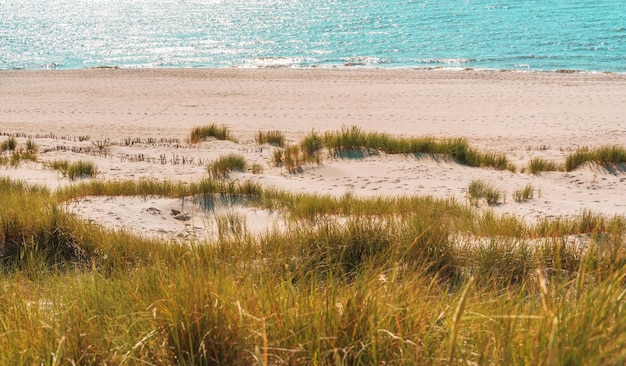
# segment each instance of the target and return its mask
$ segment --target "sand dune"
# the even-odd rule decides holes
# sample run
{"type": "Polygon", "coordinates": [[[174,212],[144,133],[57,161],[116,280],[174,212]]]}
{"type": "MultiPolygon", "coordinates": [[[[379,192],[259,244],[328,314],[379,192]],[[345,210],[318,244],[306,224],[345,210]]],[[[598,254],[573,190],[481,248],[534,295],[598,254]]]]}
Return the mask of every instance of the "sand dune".
{"type": "MultiPolygon", "coordinates": [[[[309,166],[301,173],[291,174],[270,164],[272,147],[255,145],[254,134],[260,130],[282,130],[289,141],[296,142],[311,131],[333,131],[349,126],[401,136],[463,137],[480,150],[502,152],[521,169],[533,156],[562,162],[567,154],[582,146],[593,147],[611,144],[626,145],[626,74],[545,73],[485,71],[362,69],[196,69],[98,70],[68,71],[0,71],[0,134],[17,135],[19,143],[26,141],[22,134],[34,137],[41,150],[39,161],[88,159],[99,168],[98,179],[111,180],[145,178],[191,181],[206,177],[206,162],[229,152],[242,153],[249,162],[264,165],[262,174],[243,173],[232,176],[237,180],[252,179],[264,185],[297,191],[340,195],[348,192],[363,196],[429,195],[465,201],[467,185],[474,179],[483,179],[500,188],[506,196],[502,204],[487,208],[531,220],[547,216],[571,216],[586,210],[613,215],[626,215],[626,175],[620,170],[611,171],[590,165],[569,173],[553,172],[536,175],[467,167],[447,160],[378,154],[357,159],[325,158],[320,165],[309,166]],[[211,141],[191,146],[184,141],[192,127],[213,123],[226,124],[241,142],[211,141]],[[512,192],[528,183],[535,187],[540,196],[523,203],[514,202],[512,192]],[[93,153],[94,145],[107,140],[107,154],[93,153]]],[[[199,213],[194,223],[172,219],[170,209],[181,209],[179,200],[134,201],[127,198],[91,198],[68,206],[80,215],[113,227],[123,227],[149,235],[154,233],[183,238],[210,230],[199,213]]],[[[0,167],[0,174],[55,188],[71,182],[38,163],[24,163],[18,168],[0,167]]],[[[250,223],[266,220],[275,224],[275,218],[248,212],[250,223]]]]}

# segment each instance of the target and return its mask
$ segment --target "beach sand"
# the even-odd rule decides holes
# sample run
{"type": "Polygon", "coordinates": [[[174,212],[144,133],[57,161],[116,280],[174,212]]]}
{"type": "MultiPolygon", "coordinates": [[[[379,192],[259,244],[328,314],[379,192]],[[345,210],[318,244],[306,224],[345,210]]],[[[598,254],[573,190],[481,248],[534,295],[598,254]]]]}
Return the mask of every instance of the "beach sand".
{"type": "MultiPolygon", "coordinates": [[[[22,163],[18,168],[0,167],[0,175],[54,188],[72,183],[56,172],[44,168],[43,162],[58,159],[94,161],[99,171],[97,179],[112,180],[147,178],[162,180],[193,181],[207,177],[206,163],[229,152],[241,153],[249,162],[264,165],[262,174],[240,173],[230,176],[236,180],[253,180],[265,185],[293,191],[340,195],[348,192],[360,196],[428,195],[453,198],[466,203],[466,190],[471,180],[482,179],[501,189],[505,197],[502,205],[480,207],[501,214],[515,215],[529,221],[544,217],[570,217],[587,210],[608,215],[626,215],[626,173],[619,169],[608,170],[591,164],[571,172],[547,172],[536,175],[519,172],[534,156],[563,163],[567,155],[581,147],[626,144],[626,74],[546,73],[504,71],[379,69],[228,69],[98,69],[63,71],[0,71],[0,135],[0,142],[12,134],[22,144],[30,135],[40,147],[39,163],[22,163]],[[346,126],[401,136],[463,137],[481,151],[503,152],[519,168],[517,173],[464,166],[450,161],[380,154],[357,159],[327,158],[295,175],[271,165],[272,147],[255,145],[254,136],[259,131],[281,130],[292,144],[310,132],[336,131],[346,126]],[[191,146],[184,141],[193,127],[215,123],[227,126],[240,142],[211,141],[191,146]],[[537,190],[534,199],[519,204],[512,197],[513,192],[529,183],[537,190]],[[106,154],[97,152],[97,146],[107,144],[106,154]]],[[[66,205],[73,212],[107,226],[132,230],[142,234],[185,238],[212,230],[208,214],[191,212],[192,220],[176,220],[169,212],[181,208],[180,200],[93,197],[66,205]]],[[[247,228],[258,230],[276,224],[277,216],[249,208],[239,208],[249,223],[247,228]]]]}

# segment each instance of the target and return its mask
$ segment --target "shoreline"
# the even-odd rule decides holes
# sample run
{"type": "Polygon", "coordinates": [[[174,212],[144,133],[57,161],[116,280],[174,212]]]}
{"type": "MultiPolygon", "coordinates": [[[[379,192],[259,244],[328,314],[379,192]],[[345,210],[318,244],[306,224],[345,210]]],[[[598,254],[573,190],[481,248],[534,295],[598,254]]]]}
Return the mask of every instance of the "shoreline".
{"type": "Polygon", "coordinates": [[[214,70],[229,69],[252,70],[269,70],[273,69],[286,70],[336,70],[343,71],[366,70],[401,70],[424,71],[438,71],[455,72],[459,71],[492,72],[533,73],[578,74],[605,74],[626,75],[626,71],[619,71],[587,69],[571,69],[567,68],[553,69],[533,69],[529,68],[505,69],[467,66],[389,66],[349,65],[339,65],[287,66],[275,65],[277,66],[255,66],[249,65],[212,67],[208,66],[193,66],[153,67],[114,65],[105,65],[76,68],[71,67],[65,68],[54,65],[50,67],[31,69],[0,69],[0,72],[40,72],[57,71],[66,72],[92,70],[214,70]]]}

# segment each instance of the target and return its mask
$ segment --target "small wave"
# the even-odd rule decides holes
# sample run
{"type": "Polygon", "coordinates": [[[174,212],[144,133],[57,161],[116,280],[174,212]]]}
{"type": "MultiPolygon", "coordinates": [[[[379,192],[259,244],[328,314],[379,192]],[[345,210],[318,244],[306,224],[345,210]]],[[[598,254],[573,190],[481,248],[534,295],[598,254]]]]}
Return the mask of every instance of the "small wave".
{"type": "Polygon", "coordinates": [[[363,56],[359,57],[351,57],[342,59],[344,66],[369,66],[389,63],[388,59],[370,56],[363,56]]]}
{"type": "Polygon", "coordinates": [[[435,58],[433,59],[418,59],[417,62],[423,64],[435,64],[456,65],[461,65],[469,63],[473,61],[473,60],[462,58],[435,58]]]}
{"type": "Polygon", "coordinates": [[[262,57],[258,58],[254,58],[247,61],[242,67],[257,68],[277,68],[300,67],[305,67],[314,65],[318,61],[314,58],[298,57],[262,57]]]}

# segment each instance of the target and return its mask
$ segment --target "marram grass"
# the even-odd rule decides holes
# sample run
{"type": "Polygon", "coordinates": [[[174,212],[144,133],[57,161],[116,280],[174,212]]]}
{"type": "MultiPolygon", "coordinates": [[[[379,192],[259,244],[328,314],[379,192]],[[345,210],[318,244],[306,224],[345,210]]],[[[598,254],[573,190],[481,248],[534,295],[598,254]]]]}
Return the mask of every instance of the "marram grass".
{"type": "Polygon", "coordinates": [[[223,178],[228,177],[228,174],[234,171],[237,172],[242,172],[246,170],[247,164],[244,157],[239,154],[232,153],[221,157],[209,163],[207,169],[211,176],[217,178],[223,178]]]}
{"type": "Polygon", "coordinates": [[[285,147],[285,138],[284,133],[280,131],[275,130],[273,131],[258,131],[255,137],[256,143],[261,145],[265,144],[269,144],[278,147],[285,147]]]}
{"type": "Polygon", "coordinates": [[[574,170],[586,162],[595,162],[603,165],[608,166],[626,163],[626,149],[621,146],[614,145],[610,146],[602,146],[592,150],[586,148],[580,149],[573,153],[567,156],[565,164],[565,169],[567,172],[574,170]]]}
{"type": "Polygon", "coordinates": [[[236,142],[236,138],[233,136],[228,127],[215,124],[210,124],[212,125],[194,127],[190,133],[188,137],[188,142],[194,144],[199,143],[206,140],[211,137],[220,140],[230,140],[236,142]]]}
{"type": "Polygon", "coordinates": [[[364,153],[379,152],[390,154],[423,154],[448,156],[459,163],[474,167],[490,167],[495,169],[516,171],[516,167],[510,163],[504,154],[496,153],[483,153],[471,147],[467,141],[461,138],[445,139],[437,139],[430,137],[404,138],[392,136],[384,133],[372,132],[365,132],[355,126],[345,127],[340,131],[324,133],[323,140],[324,146],[333,154],[340,156],[345,156],[347,152],[359,151],[364,153]]]}
{"type": "Polygon", "coordinates": [[[86,178],[94,178],[97,174],[97,169],[96,165],[92,162],[88,161],[80,160],[74,162],[70,162],[66,160],[56,160],[49,163],[48,164],[49,167],[60,172],[65,177],[67,177],[71,180],[86,178]]]}
{"type": "Polygon", "coordinates": [[[478,206],[483,199],[488,205],[495,205],[501,202],[502,192],[491,184],[482,180],[474,180],[469,183],[467,190],[467,194],[468,200],[473,206],[478,206]]]}
{"type": "Polygon", "coordinates": [[[588,212],[573,220],[548,221],[534,225],[479,212],[455,202],[424,197],[360,199],[350,195],[337,198],[287,193],[248,185],[214,181],[192,183],[193,187],[163,182],[81,182],[56,192],[3,178],[0,182],[0,237],[3,285],[0,289],[0,364],[137,364],[230,365],[448,364],[623,364],[626,345],[624,218],[608,218],[588,212]],[[260,204],[290,213],[287,230],[258,235],[233,236],[210,243],[166,243],[97,227],[69,215],[58,202],[88,194],[184,195],[201,191],[253,195],[260,204]],[[592,239],[584,250],[566,241],[571,233],[587,233],[592,239]]]}
{"type": "Polygon", "coordinates": [[[535,194],[535,189],[532,185],[528,184],[523,187],[524,188],[519,188],[514,191],[513,193],[513,197],[515,201],[519,203],[524,202],[525,202],[534,198],[535,198],[536,192],[535,194]]]}
{"type": "Polygon", "coordinates": [[[528,173],[533,174],[537,174],[541,172],[548,171],[560,171],[564,169],[562,165],[552,161],[543,158],[537,157],[532,159],[531,160],[527,168],[528,173]]]}

